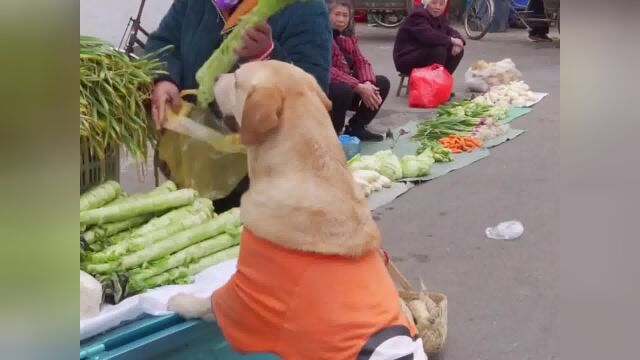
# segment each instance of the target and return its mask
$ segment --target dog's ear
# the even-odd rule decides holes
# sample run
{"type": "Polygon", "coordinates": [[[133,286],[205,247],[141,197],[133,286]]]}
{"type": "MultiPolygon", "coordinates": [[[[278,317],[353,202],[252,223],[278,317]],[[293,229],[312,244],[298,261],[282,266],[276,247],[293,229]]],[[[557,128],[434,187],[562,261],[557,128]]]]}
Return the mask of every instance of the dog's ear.
{"type": "Polygon", "coordinates": [[[273,86],[255,86],[248,94],[245,101],[239,132],[242,144],[247,145],[255,145],[259,144],[263,141],[266,134],[280,125],[280,120],[284,99],[284,95],[281,89],[273,86]]]}
{"type": "Polygon", "coordinates": [[[306,74],[308,78],[308,82],[311,92],[319,98],[325,108],[329,111],[332,109],[332,103],[329,99],[324,91],[322,90],[317,81],[312,75],[308,74],[306,74]]]}

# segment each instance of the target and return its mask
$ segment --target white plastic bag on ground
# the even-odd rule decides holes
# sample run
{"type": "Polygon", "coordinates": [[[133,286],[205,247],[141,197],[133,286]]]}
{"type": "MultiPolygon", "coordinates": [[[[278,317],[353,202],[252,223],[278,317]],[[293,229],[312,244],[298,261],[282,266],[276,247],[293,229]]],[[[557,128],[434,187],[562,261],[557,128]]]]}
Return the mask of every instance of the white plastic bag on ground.
{"type": "Polygon", "coordinates": [[[477,92],[484,92],[488,91],[490,87],[498,85],[510,83],[510,82],[520,80],[522,75],[516,67],[514,62],[509,58],[506,58],[500,61],[491,63],[481,60],[474,62],[465,74],[465,84],[470,91],[477,92]]]}

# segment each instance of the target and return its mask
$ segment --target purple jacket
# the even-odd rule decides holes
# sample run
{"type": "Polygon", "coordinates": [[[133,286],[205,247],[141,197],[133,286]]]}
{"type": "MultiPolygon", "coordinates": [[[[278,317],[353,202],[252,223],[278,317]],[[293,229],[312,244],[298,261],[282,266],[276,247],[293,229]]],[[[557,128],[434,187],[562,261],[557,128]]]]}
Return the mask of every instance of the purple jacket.
{"type": "Polygon", "coordinates": [[[393,56],[395,64],[404,63],[403,58],[411,55],[415,50],[438,46],[451,47],[451,37],[460,38],[464,43],[464,40],[459,32],[449,26],[445,16],[433,17],[425,8],[419,7],[413,9],[406,20],[399,28],[396,37],[393,52],[393,56]]]}

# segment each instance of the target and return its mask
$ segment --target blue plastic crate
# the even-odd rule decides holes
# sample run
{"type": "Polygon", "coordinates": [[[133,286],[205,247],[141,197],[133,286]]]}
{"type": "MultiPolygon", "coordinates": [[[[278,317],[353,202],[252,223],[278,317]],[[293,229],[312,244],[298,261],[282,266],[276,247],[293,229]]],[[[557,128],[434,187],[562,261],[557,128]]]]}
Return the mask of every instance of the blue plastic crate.
{"type": "Polygon", "coordinates": [[[88,340],[81,343],[80,354],[80,360],[144,360],[148,359],[179,360],[205,359],[216,360],[278,360],[279,358],[271,354],[260,354],[242,355],[232,350],[224,338],[218,326],[214,323],[207,323],[197,320],[186,321],[175,315],[157,317],[150,317],[139,320],[88,340]]]}

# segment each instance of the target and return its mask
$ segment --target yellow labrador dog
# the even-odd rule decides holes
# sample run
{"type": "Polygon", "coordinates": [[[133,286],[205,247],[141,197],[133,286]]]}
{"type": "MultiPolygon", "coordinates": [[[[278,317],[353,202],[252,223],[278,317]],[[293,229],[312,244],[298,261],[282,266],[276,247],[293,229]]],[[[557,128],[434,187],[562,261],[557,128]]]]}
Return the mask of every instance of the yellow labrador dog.
{"type": "Polygon", "coordinates": [[[179,294],[170,299],[168,309],[186,317],[217,321],[226,339],[235,350],[245,353],[256,352],[274,353],[286,360],[313,359],[339,360],[344,359],[427,359],[414,326],[401,312],[397,293],[379,253],[380,231],[371,216],[364,194],[354,181],[329,117],[330,102],[313,77],[295,66],[279,61],[245,63],[235,73],[223,75],[215,84],[215,94],[220,110],[227,118],[235,118],[241,141],[247,148],[250,188],[241,199],[241,217],[244,227],[236,272],[227,284],[205,299],[179,294]]]}

